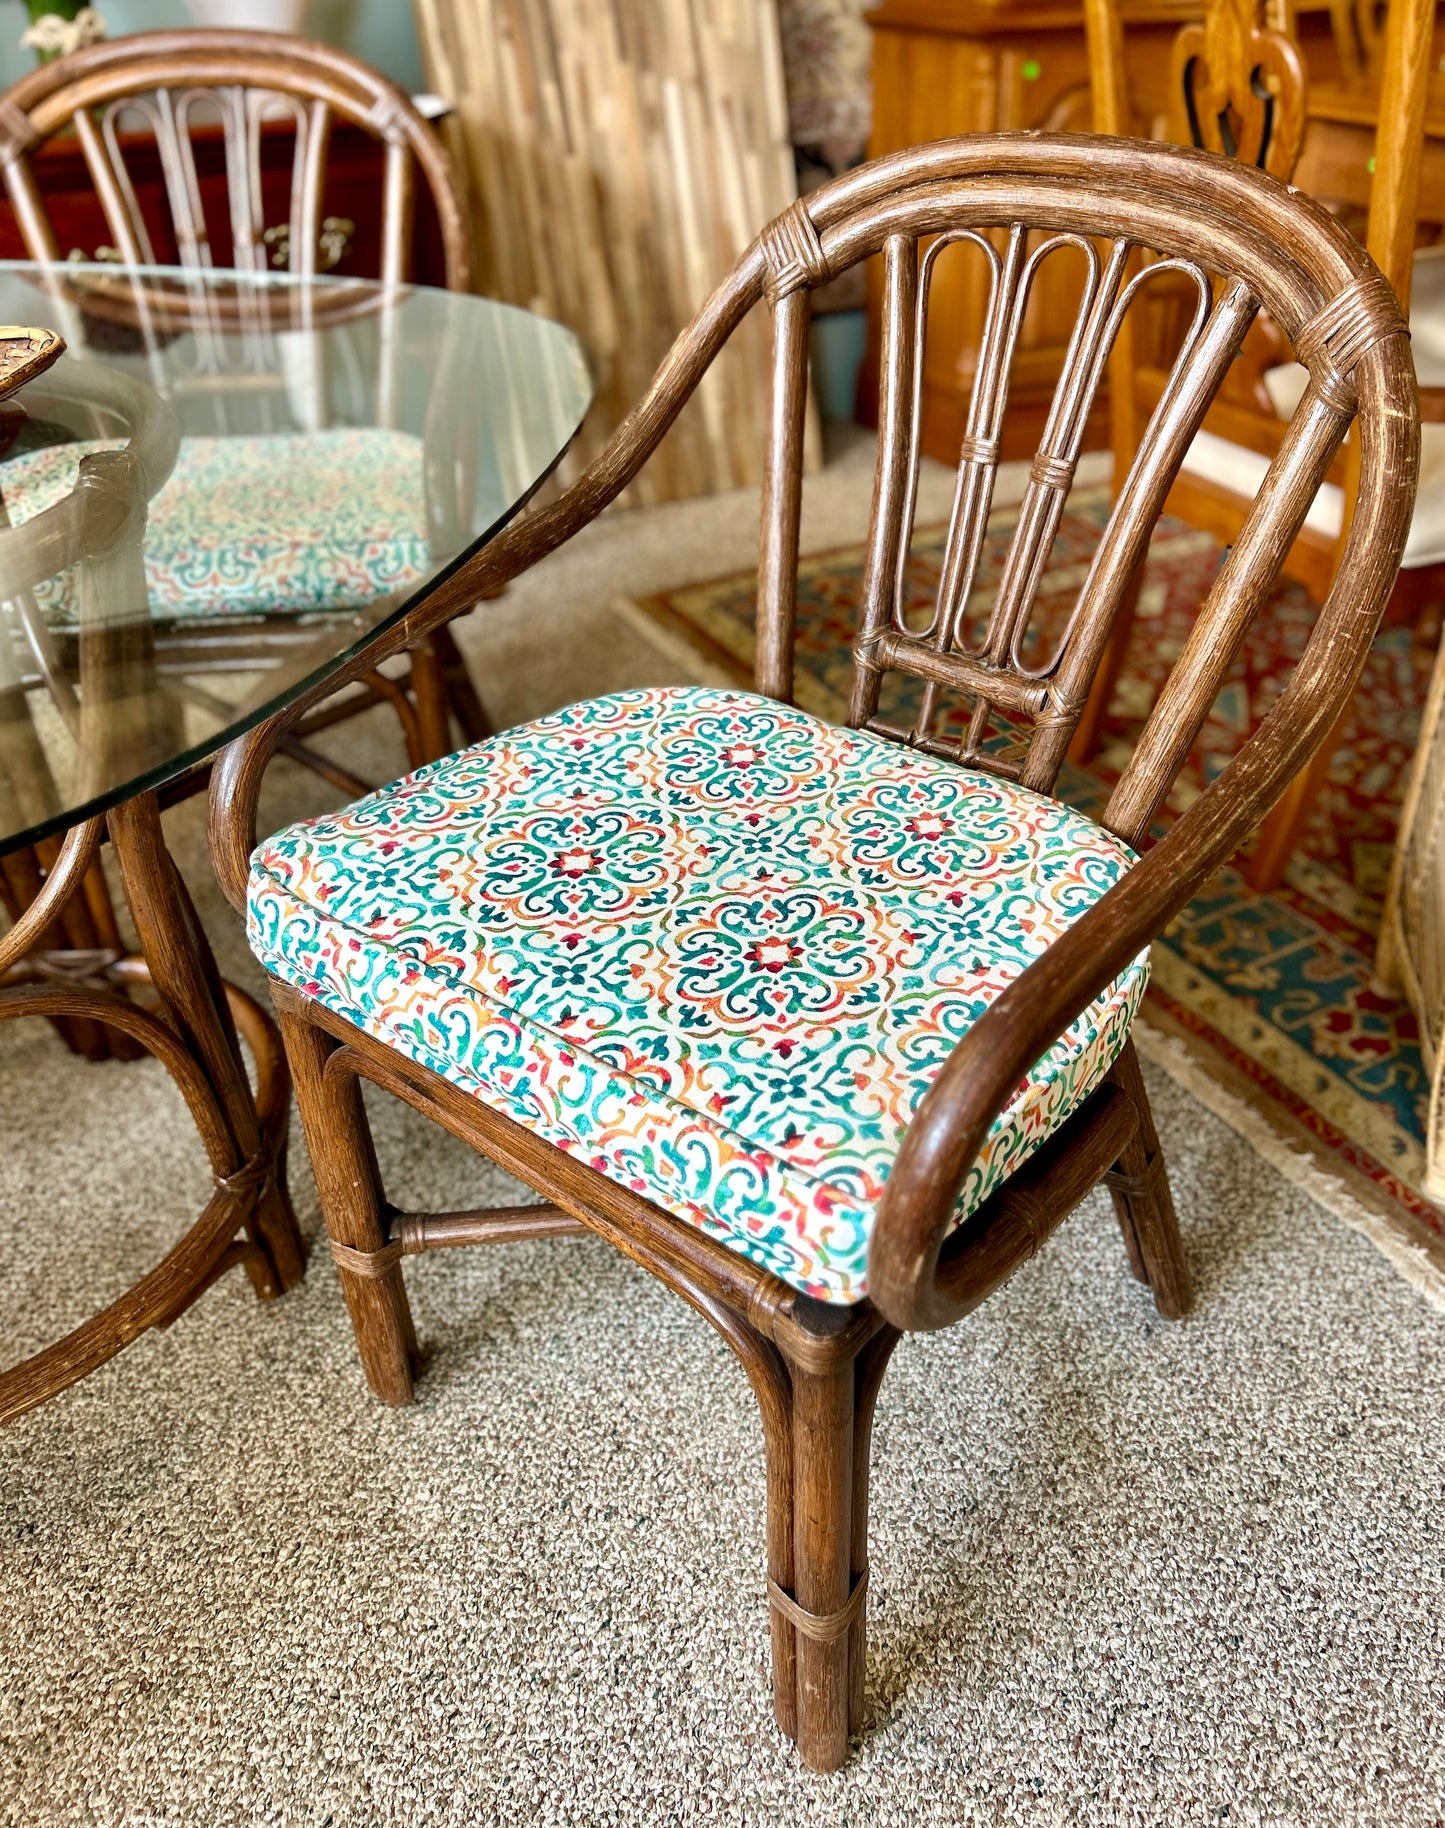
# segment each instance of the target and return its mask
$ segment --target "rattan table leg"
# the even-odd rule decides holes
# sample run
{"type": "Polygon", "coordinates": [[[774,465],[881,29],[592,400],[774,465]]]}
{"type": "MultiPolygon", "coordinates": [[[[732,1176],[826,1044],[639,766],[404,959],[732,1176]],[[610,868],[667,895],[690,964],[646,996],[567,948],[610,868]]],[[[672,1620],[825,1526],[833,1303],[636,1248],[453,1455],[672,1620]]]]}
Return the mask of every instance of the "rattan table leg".
{"type": "MultiPolygon", "coordinates": [[[[168,1325],[229,1267],[243,1265],[260,1297],[272,1298],[301,1279],[306,1258],[284,1178],[289,1082],[274,1025],[253,1000],[223,982],[184,885],[163,843],[156,796],[147,794],[127,802],[110,814],[112,840],[145,960],[119,962],[116,981],[148,979],[164,1005],[164,1015],[151,1013],[96,985],[25,984],[0,991],[0,1021],[31,1015],[78,1018],[113,1026],[161,1061],[182,1092],[209,1159],[215,1190],[199,1217],[153,1269],[122,1296],[53,1345],[0,1373],[0,1421],[12,1420],[96,1369],[150,1327],[168,1325]],[[251,1090],[238,1040],[238,1019],[257,1057],[257,1090],[251,1090]]],[[[71,895],[84,894],[83,878],[71,887],[71,895]]]]}

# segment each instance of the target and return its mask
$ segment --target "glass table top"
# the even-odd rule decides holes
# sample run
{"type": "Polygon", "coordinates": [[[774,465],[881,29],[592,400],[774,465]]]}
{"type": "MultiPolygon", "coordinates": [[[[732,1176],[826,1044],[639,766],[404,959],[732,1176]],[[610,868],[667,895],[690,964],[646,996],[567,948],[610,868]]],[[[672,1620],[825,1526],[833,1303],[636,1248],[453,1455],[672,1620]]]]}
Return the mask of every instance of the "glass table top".
{"type": "Polygon", "coordinates": [[[0,262],[0,324],[53,329],[68,346],[51,368],[0,401],[0,855],[59,831],[143,789],[163,787],[337,667],[510,519],[563,455],[592,399],[591,379],[578,341],[555,322],[472,295],[335,278],[0,262]]]}

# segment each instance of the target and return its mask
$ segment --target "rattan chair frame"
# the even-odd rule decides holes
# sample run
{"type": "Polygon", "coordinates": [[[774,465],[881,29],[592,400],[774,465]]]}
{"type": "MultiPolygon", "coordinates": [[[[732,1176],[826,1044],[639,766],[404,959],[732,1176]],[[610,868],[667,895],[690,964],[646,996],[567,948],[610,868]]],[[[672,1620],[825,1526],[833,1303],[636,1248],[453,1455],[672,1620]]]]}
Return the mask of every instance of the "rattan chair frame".
{"type": "MultiPolygon", "coordinates": [[[[353,665],[359,670],[539,560],[593,519],[636,475],[742,316],[765,299],[774,314],[773,396],[761,519],[757,689],[783,701],[791,691],[810,291],[856,261],[881,253],[885,270],[880,432],[850,722],[877,729],[877,680],[889,668],[987,702],[1028,730],[1021,758],[999,758],[974,724],[957,744],[933,727],[883,733],[1050,790],[1120,603],[1181,457],[1257,309],[1268,309],[1312,372],[1309,392],[1103,816],[1109,829],[1140,846],[1356,412],[1362,481],[1345,560],[1294,675],[1274,712],[1213,784],[1119,882],[1010,986],[954,1049],[906,1132],[874,1220],[867,1301],[849,1309],[813,1301],[629,1189],[615,1184],[278,980],[272,983],[340,1278],[372,1389],[392,1404],[410,1400],[417,1352],[400,1261],[417,1250],[585,1228],[608,1239],[697,1307],[735,1351],[760,1402],[766,1443],[775,1715],[813,1769],[838,1767],[863,1719],[869,1433],[878,1386],[900,1333],[949,1326],[999,1286],[1100,1179],[1110,1186],[1130,1262],[1166,1315],[1188,1306],[1190,1278],[1133,1046],[1070,1120],[962,1226],[952,1230],[960,1190],[985,1134],[1027,1070],[1226,860],[1330,729],[1353,687],[1395,575],[1409,522],[1419,449],[1414,377],[1397,303],[1361,248],[1313,204],[1260,173],[1193,151],[1122,140],[1025,134],[944,141],[865,166],[808,197],[767,228],[699,312],[607,449],[562,497],[498,536],[353,665]],[[989,333],[1003,353],[1028,296],[1010,224],[1043,235],[1114,243],[1100,258],[981,651],[967,649],[960,618],[997,464],[1005,363],[980,364],[944,574],[959,577],[926,635],[903,626],[896,586],[913,503],[920,241],[978,231],[995,245],[1000,270],[989,333]],[[1214,296],[1148,429],[1094,558],[1067,640],[1043,673],[1019,665],[1015,643],[1050,545],[1119,309],[1127,248],[1137,243],[1218,276],[1214,296]],[[402,1214],[386,1200],[360,1098],[362,1079],[386,1087],[537,1190],[546,1207],[489,1213],[402,1214]]],[[[304,703],[240,739],[219,759],[212,782],[212,854],[228,897],[244,907],[260,777],[280,735],[304,703]]]]}

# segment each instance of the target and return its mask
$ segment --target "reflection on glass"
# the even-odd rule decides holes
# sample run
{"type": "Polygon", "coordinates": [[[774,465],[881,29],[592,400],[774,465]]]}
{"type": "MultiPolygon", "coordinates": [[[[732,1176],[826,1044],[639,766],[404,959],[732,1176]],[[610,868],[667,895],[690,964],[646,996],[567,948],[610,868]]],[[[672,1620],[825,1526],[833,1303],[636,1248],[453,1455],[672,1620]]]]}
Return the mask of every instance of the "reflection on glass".
{"type": "Polygon", "coordinates": [[[52,327],[69,345],[56,367],[0,406],[0,851],[67,824],[75,812],[172,777],[294,694],[416,599],[442,569],[489,537],[529,495],[563,452],[590,400],[590,382],[577,341],[557,324],[474,296],[339,279],[0,263],[0,321],[52,327]]]}

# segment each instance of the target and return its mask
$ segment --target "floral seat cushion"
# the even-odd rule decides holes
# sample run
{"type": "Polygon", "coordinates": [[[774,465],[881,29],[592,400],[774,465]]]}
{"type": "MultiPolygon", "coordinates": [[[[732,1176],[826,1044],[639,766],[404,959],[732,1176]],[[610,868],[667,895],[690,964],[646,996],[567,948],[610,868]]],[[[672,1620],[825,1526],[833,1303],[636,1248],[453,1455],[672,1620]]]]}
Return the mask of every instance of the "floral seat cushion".
{"type": "MultiPolygon", "coordinates": [[[[294,434],[185,438],[173,473],[149,504],[144,543],[145,574],[153,615],[169,618],[292,613],[357,607],[422,580],[431,569],[425,505],[422,443],[415,435],[391,429],[351,428],[294,434]]],[[[0,492],[12,524],[21,524],[74,490],[80,457],[123,442],[108,440],[50,446],[13,457],[0,466],[0,492]]],[[[58,621],[75,619],[77,601],[72,577],[50,579],[39,594],[42,608],[58,621]]]]}
{"type": "MultiPolygon", "coordinates": [[[[952,1048],[992,1000],[1131,865],[1122,842],[1058,802],[747,693],[703,688],[631,691],[580,704],[429,766],[341,811],[289,827],[256,850],[248,899],[250,944],[270,971],[392,1047],[813,1296],[845,1304],[864,1298],[870,1225],[906,1123],[952,1048]]],[[[972,1171],[958,1214],[968,1213],[1082,1101],[1121,1051],[1147,979],[1147,953],[1130,965],[1020,1084],[972,1171]]]]}

